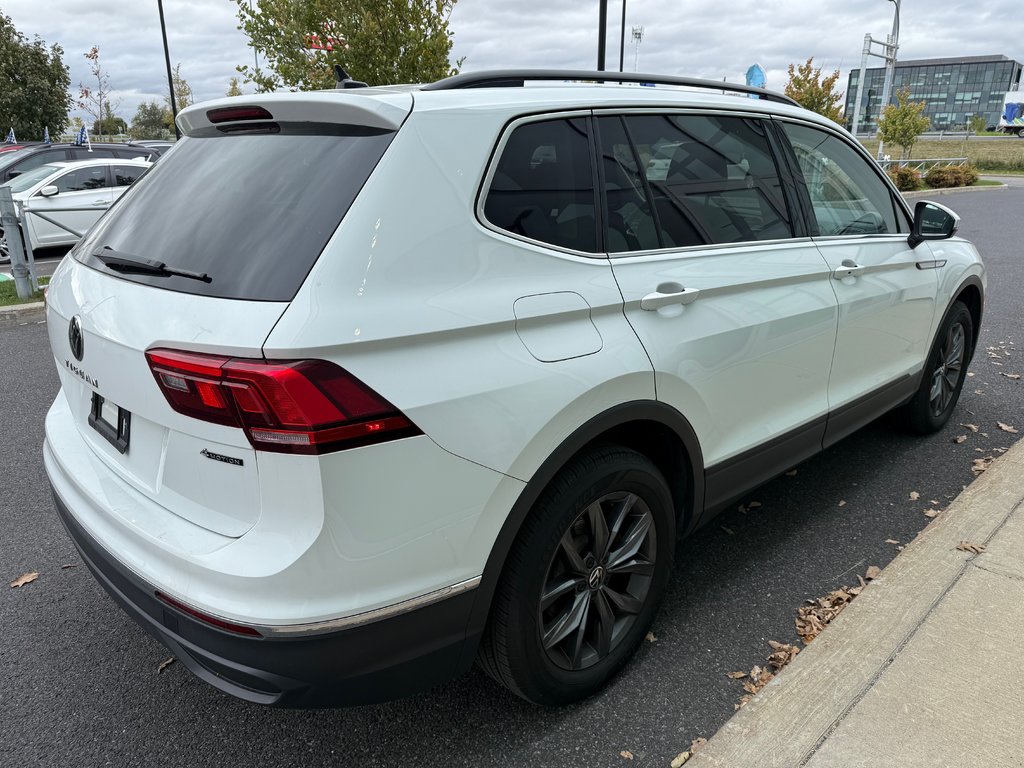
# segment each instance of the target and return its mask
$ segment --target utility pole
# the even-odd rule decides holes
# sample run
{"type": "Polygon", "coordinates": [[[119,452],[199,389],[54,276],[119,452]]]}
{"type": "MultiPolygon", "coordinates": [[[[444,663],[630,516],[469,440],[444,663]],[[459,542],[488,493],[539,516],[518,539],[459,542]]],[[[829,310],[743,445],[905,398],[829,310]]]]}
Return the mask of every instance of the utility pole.
{"type": "Polygon", "coordinates": [[[598,48],[597,71],[604,71],[606,70],[605,62],[607,27],[607,20],[608,0],[599,0],[599,13],[598,48]]]}
{"type": "Polygon", "coordinates": [[[634,68],[634,72],[638,72],[638,60],[640,44],[644,35],[644,26],[632,26],[632,39],[635,45],[634,68]]]}
{"type": "Polygon", "coordinates": [[[619,71],[620,73],[624,71],[624,52],[625,38],[626,16],[626,0],[622,0],[622,13],[620,33],[620,50],[619,71]]]}
{"type": "MultiPolygon", "coordinates": [[[[883,88],[881,111],[889,104],[891,88],[894,77],[898,50],[900,4],[902,0],[890,0],[895,6],[892,32],[888,39],[887,52],[888,54],[886,72],[883,88]]],[[[877,159],[881,160],[884,155],[884,144],[879,133],[879,141],[877,159]]]]}

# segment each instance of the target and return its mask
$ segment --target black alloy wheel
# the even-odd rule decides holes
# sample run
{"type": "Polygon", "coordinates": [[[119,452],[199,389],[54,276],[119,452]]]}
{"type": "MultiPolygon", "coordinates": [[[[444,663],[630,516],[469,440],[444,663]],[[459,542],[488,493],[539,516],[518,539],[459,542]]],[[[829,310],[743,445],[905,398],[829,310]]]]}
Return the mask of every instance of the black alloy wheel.
{"type": "Polygon", "coordinates": [[[918,434],[930,434],[938,431],[947,423],[958,401],[965,379],[973,342],[973,320],[969,310],[962,302],[958,301],[953,304],[937,334],[923,372],[921,384],[913,399],[906,405],[905,412],[911,429],[918,434]]]}
{"type": "Polygon", "coordinates": [[[492,602],[489,622],[481,642],[477,663],[494,679],[530,702],[552,706],[576,702],[598,691],[629,660],[650,627],[671,574],[675,542],[676,508],[668,484],[654,462],[636,451],[617,445],[598,446],[572,459],[547,486],[527,516],[508,555],[492,602]]]}

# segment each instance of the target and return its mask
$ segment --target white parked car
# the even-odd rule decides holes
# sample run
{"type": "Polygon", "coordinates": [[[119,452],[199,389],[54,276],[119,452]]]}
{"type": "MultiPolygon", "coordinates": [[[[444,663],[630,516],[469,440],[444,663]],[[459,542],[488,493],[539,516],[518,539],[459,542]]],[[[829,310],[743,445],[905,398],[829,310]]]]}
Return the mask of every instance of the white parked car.
{"type": "Polygon", "coordinates": [[[592,694],[622,667],[646,634],[672,573],[674,542],[744,494],[893,408],[901,408],[911,429],[924,434],[944,427],[956,405],[981,324],[986,271],[973,245],[955,236],[958,218],[937,203],[907,204],[869,155],[843,129],[776,94],[717,82],[638,76],[656,87],[563,83],[634,76],[591,72],[483,72],[425,86],[261,95],[191,106],[177,117],[184,137],[74,248],[53,276],[48,295],[48,332],[63,386],[47,416],[44,458],[59,513],[88,566],[117,601],[201,679],[246,700],[293,707],[377,701],[446,681],[477,660],[497,680],[532,702],[560,705],[592,694]]]}
{"type": "MultiPolygon", "coordinates": [[[[33,248],[74,244],[152,163],[143,160],[99,158],[94,160],[49,163],[24,172],[5,184],[10,188],[21,218],[23,231],[29,234],[33,248]],[[41,213],[48,218],[29,214],[26,225],[22,207],[41,213]],[[73,212],[61,209],[76,208],[73,212]]],[[[6,261],[10,259],[5,238],[0,245],[0,259],[6,261]]]]}

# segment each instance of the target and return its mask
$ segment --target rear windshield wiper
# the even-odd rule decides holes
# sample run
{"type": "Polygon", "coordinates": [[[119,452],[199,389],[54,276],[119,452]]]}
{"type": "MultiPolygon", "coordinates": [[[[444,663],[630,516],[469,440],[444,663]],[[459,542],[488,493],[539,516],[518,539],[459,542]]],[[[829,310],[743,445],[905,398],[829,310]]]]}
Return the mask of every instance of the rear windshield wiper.
{"type": "Polygon", "coordinates": [[[169,267],[163,262],[145,258],[118,251],[106,246],[94,251],[92,255],[110,268],[118,271],[166,276],[178,276],[210,283],[213,279],[206,273],[202,273],[169,267]]]}

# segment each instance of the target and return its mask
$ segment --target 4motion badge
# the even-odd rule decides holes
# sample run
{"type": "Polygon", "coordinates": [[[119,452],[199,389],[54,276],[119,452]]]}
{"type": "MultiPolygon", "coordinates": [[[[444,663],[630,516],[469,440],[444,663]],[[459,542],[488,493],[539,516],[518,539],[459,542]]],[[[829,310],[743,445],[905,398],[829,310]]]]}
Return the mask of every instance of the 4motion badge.
{"type": "Polygon", "coordinates": [[[237,466],[244,466],[244,462],[242,459],[228,456],[212,452],[204,448],[201,452],[202,455],[210,459],[237,466]]]}

